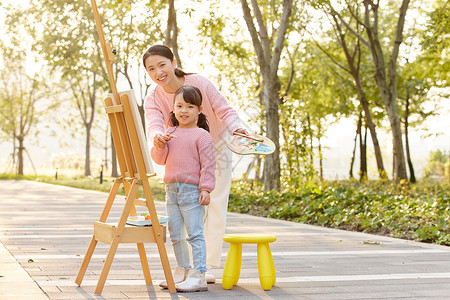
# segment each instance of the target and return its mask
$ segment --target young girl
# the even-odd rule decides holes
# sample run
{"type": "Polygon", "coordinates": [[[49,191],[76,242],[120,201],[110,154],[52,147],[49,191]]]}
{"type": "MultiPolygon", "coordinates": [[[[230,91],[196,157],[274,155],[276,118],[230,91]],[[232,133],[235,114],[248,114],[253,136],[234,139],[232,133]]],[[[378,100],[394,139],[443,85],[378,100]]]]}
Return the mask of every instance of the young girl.
{"type": "MultiPolygon", "coordinates": [[[[233,133],[246,133],[237,113],[228,103],[226,99],[213,84],[210,80],[199,74],[186,73],[176,67],[176,61],[172,52],[169,48],[163,45],[154,45],[143,54],[143,64],[151,79],[157,84],[148,94],[145,100],[145,116],[147,125],[146,129],[148,140],[158,147],[163,147],[166,142],[164,133],[169,124],[173,101],[173,93],[184,85],[190,85],[199,88],[203,97],[202,110],[209,122],[210,132],[213,141],[216,160],[216,185],[214,190],[211,194],[211,203],[205,208],[204,233],[207,250],[207,268],[220,267],[223,241],[225,230],[228,202],[232,173],[232,153],[226,146],[224,141],[233,133]]],[[[206,278],[208,283],[214,283],[215,279],[212,273],[207,271],[206,278]]]]}
{"type": "MultiPolygon", "coordinates": [[[[174,93],[173,110],[170,114],[170,122],[172,126],[167,129],[164,137],[168,142],[161,147],[155,146],[151,149],[151,155],[156,164],[165,165],[164,182],[166,186],[166,208],[169,219],[169,232],[178,266],[173,273],[177,291],[185,292],[204,291],[208,290],[205,278],[206,264],[206,247],[203,232],[203,222],[205,211],[205,206],[210,203],[210,194],[215,186],[215,163],[214,149],[206,118],[202,112],[202,95],[198,88],[191,86],[183,86],[174,93]],[[187,242],[191,245],[194,267],[191,269],[189,252],[187,242]],[[185,233],[189,236],[186,240],[185,233]]],[[[167,282],[163,281],[160,286],[167,288],[167,282]]]]}

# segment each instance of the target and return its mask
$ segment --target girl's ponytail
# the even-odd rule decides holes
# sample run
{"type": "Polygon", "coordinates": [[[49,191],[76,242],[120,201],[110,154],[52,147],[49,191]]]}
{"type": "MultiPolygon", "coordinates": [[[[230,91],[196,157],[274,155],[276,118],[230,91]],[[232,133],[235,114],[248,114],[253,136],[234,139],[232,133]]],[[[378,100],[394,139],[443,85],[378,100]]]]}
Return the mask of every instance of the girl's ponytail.
{"type": "Polygon", "coordinates": [[[208,122],[206,116],[202,113],[201,112],[198,116],[197,125],[199,128],[202,128],[209,132],[210,131],[209,128],[208,122]]]}
{"type": "Polygon", "coordinates": [[[170,122],[171,126],[175,127],[180,125],[179,124],[178,120],[177,120],[175,115],[173,111],[171,111],[169,115],[169,124],[170,122]]]}

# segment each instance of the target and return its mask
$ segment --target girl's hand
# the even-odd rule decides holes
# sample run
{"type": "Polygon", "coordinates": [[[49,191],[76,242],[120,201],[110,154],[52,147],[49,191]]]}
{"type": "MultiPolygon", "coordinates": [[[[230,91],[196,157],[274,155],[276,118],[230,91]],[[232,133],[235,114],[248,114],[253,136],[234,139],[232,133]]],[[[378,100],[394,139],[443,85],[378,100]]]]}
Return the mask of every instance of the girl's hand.
{"type": "Polygon", "coordinates": [[[162,151],[165,147],[168,141],[169,141],[173,138],[175,138],[175,136],[168,134],[159,134],[155,135],[153,143],[157,150],[162,151]]]}
{"type": "Polygon", "coordinates": [[[205,206],[209,204],[210,202],[210,193],[207,191],[201,191],[199,198],[199,202],[201,205],[205,205],[205,206]]]}

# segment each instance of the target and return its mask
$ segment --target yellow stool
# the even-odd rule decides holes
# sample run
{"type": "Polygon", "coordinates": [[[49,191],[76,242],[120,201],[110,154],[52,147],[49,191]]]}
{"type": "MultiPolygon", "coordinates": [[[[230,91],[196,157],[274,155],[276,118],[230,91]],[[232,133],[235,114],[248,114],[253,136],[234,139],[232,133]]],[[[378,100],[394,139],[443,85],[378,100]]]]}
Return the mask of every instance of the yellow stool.
{"type": "Polygon", "coordinates": [[[239,279],[242,259],[242,243],[257,243],[257,248],[258,269],[261,287],[265,290],[269,290],[275,285],[276,279],[275,269],[272,256],[269,245],[269,243],[276,241],[276,235],[266,234],[226,234],[223,238],[224,241],[230,243],[230,247],[227,256],[223,272],[222,285],[224,289],[231,289],[235,285],[236,285],[239,279]]]}

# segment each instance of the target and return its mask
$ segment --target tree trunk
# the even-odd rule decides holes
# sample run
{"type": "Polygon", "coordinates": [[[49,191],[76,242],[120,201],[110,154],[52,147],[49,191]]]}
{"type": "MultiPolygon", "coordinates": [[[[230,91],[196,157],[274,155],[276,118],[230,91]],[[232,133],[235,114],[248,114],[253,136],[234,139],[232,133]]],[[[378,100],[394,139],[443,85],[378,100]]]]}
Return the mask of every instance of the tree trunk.
{"type": "Polygon", "coordinates": [[[367,99],[365,95],[361,81],[360,82],[359,71],[357,76],[353,76],[356,84],[358,95],[361,105],[364,111],[365,122],[370,131],[372,141],[377,165],[377,169],[379,176],[381,180],[387,179],[387,177],[383,162],[381,151],[378,139],[377,137],[376,128],[372,118],[371,113],[367,99]]]}
{"type": "Polygon", "coordinates": [[[364,0],[365,12],[365,16],[364,25],[367,32],[370,48],[374,63],[375,69],[375,78],[389,118],[393,140],[394,170],[394,178],[397,180],[407,179],[405,160],[400,122],[400,118],[398,112],[397,101],[396,72],[396,63],[398,56],[399,48],[403,38],[402,34],[405,20],[406,13],[410,0],[403,0],[401,6],[395,34],[394,46],[389,60],[388,73],[389,78],[386,78],[386,70],[384,56],[380,41],[378,34],[378,5],[369,0],[364,0]]]}
{"type": "Polygon", "coordinates": [[[405,161],[404,152],[403,147],[402,134],[400,126],[400,120],[396,104],[396,101],[392,101],[392,98],[388,104],[387,102],[388,108],[389,120],[391,125],[393,141],[393,155],[395,156],[394,173],[396,179],[399,180],[403,179],[407,179],[405,161]]]}
{"type": "Polygon", "coordinates": [[[263,167],[262,162],[262,158],[259,156],[258,156],[255,167],[255,179],[257,182],[261,182],[263,181],[262,179],[261,170],[263,167]]]}
{"type": "Polygon", "coordinates": [[[307,118],[308,134],[310,147],[309,148],[309,154],[310,164],[311,176],[314,172],[314,159],[313,155],[314,151],[313,146],[313,136],[311,126],[310,114],[308,112],[307,114],[307,118]]]}
{"type": "Polygon", "coordinates": [[[24,175],[24,161],[23,154],[24,150],[23,141],[24,141],[23,137],[19,136],[16,136],[17,139],[19,143],[18,152],[18,170],[17,174],[20,175],[24,175]]]}
{"type": "Polygon", "coordinates": [[[405,108],[405,121],[404,125],[405,141],[406,153],[407,161],[410,173],[410,177],[409,181],[412,183],[416,182],[415,174],[411,157],[410,153],[409,142],[409,136],[408,132],[409,126],[409,119],[408,121],[409,115],[409,90],[407,89],[406,101],[405,108]]]}
{"type": "Polygon", "coordinates": [[[283,8],[282,15],[276,35],[276,39],[269,38],[266,22],[263,17],[257,1],[251,0],[254,15],[253,19],[247,0],[241,0],[242,8],[244,16],[252,41],[257,57],[259,68],[263,78],[263,83],[264,99],[266,111],[266,134],[275,144],[276,148],[274,153],[265,157],[264,164],[264,188],[266,191],[271,190],[279,190],[281,186],[280,179],[281,171],[280,173],[279,129],[279,104],[280,100],[279,95],[280,85],[277,73],[281,56],[281,52],[283,48],[288,25],[292,10],[292,4],[293,0],[283,0],[283,8]],[[256,28],[254,18],[255,18],[258,25],[258,31],[256,28]],[[274,47],[272,48],[271,42],[274,42],[274,47]]]}
{"type": "Polygon", "coordinates": [[[355,159],[356,154],[357,140],[359,135],[361,131],[362,119],[362,113],[360,112],[357,124],[356,134],[355,135],[354,142],[354,146],[351,160],[349,174],[350,179],[354,178],[353,173],[353,167],[355,159]]]}
{"type": "Polygon", "coordinates": [[[265,191],[275,190],[279,190],[281,186],[280,177],[281,173],[279,155],[280,157],[279,144],[279,116],[278,112],[279,104],[278,89],[274,88],[273,78],[271,81],[264,83],[264,95],[266,106],[266,131],[267,137],[273,141],[275,145],[275,149],[274,153],[265,157],[264,164],[264,186],[265,191]]]}
{"type": "Polygon", "coordinates": [[[91,126],[90,124],[86,124],[86,136],[85,155],[85,176],[89,176],[91,175],[90,164],[90,142],[91,130],[91,126]]]}
{"type": "Polygon", "coordinates": [[[177,60],[177,67],[181,69],[182,68],[182,64],[178,51],[178,45],[177,41],[178,31],[176,15],[176,11],[174,5],[174,1],[176,0],[169,0],[168,19],[167,27],[165,37],[165,45],[172,49],[173,52],[176,60],[177,60]]]}
{"type": "Polygon", "coordinates": [[[365,132],[364,137],[363,139],[362,130],[362,118],[361,121],[361,125],[359,126],[361,129],[359,133],[360,147],[360,182],[363,182],[367,180],[367,143],[366,145],[367,139],[367,126],[365,126],[365,132]]]}
{"type": "Polygon", "coordinates": [[[323,158],[322,154],[321,137],[321,128],[320,119],[319,121],[318,128],[318,132],[317,136],[318,140],[318,145],[319,163],[319,175],[321,180],[323,180],[323,158]]]}
{"type": "MultiPolygon", "coordinates": [[[[286,163],[288,171],[288,175],[290,178],[293,174],[293,159],[291,153],[290,154],[288,147],[287,150],[285,154],[286,156],[286,163]]],[[[289,142],[290,138],[289,140],[288,124],[281,124],[281,128],[284,141],[289,142]]]]}

